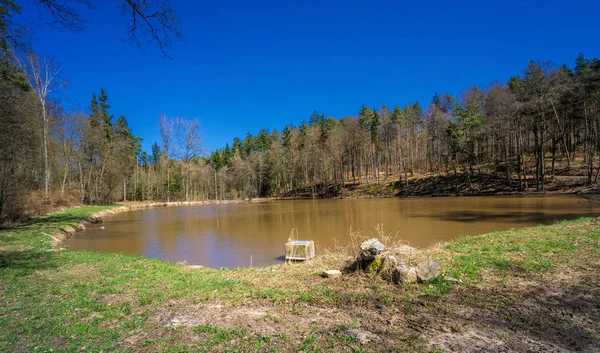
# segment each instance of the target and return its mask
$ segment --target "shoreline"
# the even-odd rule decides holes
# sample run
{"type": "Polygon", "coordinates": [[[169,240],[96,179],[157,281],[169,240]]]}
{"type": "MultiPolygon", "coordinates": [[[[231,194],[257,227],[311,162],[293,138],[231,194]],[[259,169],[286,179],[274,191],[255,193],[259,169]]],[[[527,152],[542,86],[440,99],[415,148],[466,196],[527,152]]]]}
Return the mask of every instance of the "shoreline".
{"type": "Polygon", "coordinates": [[[559,190],[539,191],[535,190],[527,191],[516,191],[484,192],[462,193],[457,194],[453,193],[426,194],[392,195],[379,194],[373,195],[364,194],[360,195],[321,196],[309,197],[300,196],[294,197],[274,197],[266,198],[264,199],[283,200],[315,200],[338,199],[394,198],[411,198],[452,197],[485,197],[508,196],[561,195],[600,195],[599,191],[594,189],[588,190],[559,190]]]}
{"type": "Polygon", "coordinates": [[[313,197],[273,197],[257,199],[252,200],[317,200],[340,199],[375,199],[379,198],[384,199],[401,199],[424,198],[430,198],[434,197],[439,198],[464,197],[492,197],[515,196],[528,196],[575,195],[583,197],[587,195],[600,195],[600,193],[593,191],[529,191],[516,191],[512,192],[503,192],[460,194],[442,194],[420,195],[399,195],[370,195],[348,196],[313,197]]]}
{"type": "MultiPolygon", "coordinates": [[[[103,222],[105,218],[121,213],[133,211],[167,207],[194,206],[232,204],[240,204],[257,203],[275,201],[297,201],[320,200],[349,200],[372,199],[390,199],[394,198],[401,199],[406,198],[406,199],[429,198],[436,197],[440,198],[461,197],[511,197],[515,196],[522,197],[540,197],[549,196],[572,195],[577,196],[590,202],[600,202],[600,194],[589,192],[517,192],[488,195],[439,195],[417,196],[369,196],[347,197],[305,198],[274,198],[276,197],[239,200],[220,200],[156,202],[131,202],[104,206],[111,208],[94,213],[87,218],[76,225],[57,230],[51,234],[55,244],[60,247],[63,247],[65,241],[80,231],[84,230],[89,225],[103,222]]],[[[84,205],[75,208],[89,207],[84,205]]],[[[425,247],[418,250],[424,250],[430,247],[425,247]]]]}
{"type": "MultiPolygon", "coordinates": [[[[126,212],[167,207],[196,206],[230,204],[242,204],[281,201],[338,200],[383,199],[398,198],[398,199],[407,198],[413,199],[422,198],[439,197],[437,196],[393,197],[382,197],[373,196],[369,197],[328,198],[316,199],[289,199],[267,198],[248,200],[220,200],[177,202],[133,202],[125,204],[107,205],[108,209],[102,210],[94,213],[74,226],[69,226],[62,229],[58,229],[50,234],[53,240],[55,245],[61,248],[65,248],[65,241],[92,224],[102,223],[107,217],[126,212]]],[[[600,202],[600,195],[591,193],[541,193],[500,194],[492,196],[484,195],[478,195],[456,196],[448,195],[443,197],[534,197],[557,196],[565,196],[569,195],[576,196],[591,203],[595,203],[600,202]]],[[[441,244],[435,243],[422,248],[412,247],[416,252],[426,252],[440,245],[441,244]]],[[[474,235],[460,236],[449,243],[465,238],[481,236],[482,234],[474,235]]],[[[279,266],[284,263],[278,263],[261,267],[279,266]]],[[[517,227],[514,229],[525,229],[529,227],[517,227]]],[[[334,249],[325,249],[324,252],[330,252],[334,249]]],[[[196,269],[197,265],[187,265],[196,269]]],[[[555,222],[561,222],[565,220],[559,220],[555,222]]],[[[443,242],[444,245],[449,242],[443,242]]],[[[201,266],[208,268],[213,267],[201,266]]],[[[87,206],[80,206],[79,208],[87,206]]]]}
{"type": "Polygon", "coordinates": [[[417,174],[409,178],[408,185],[402,176],[395,175],[386,180],[370,183],[347,181],[342,185],[316,185],[312,187],[302,187],[277,195],[281,198],[310,198],[385,197],[433,197],[460,196],[491,196],[508,194],[585,193],[598,193],[598,186],[588,185],[584,175],[558,175],[546,181],[544,191],[538,191],[531,175],[526,179],[530,186],[519,191],[519,183],[516,177],[512,176],[508,184],[504,176],[492,173],[479,173],[469,176],[461,174],[457,175],[445,175],[433,173],[425,174],[417,174]]]}

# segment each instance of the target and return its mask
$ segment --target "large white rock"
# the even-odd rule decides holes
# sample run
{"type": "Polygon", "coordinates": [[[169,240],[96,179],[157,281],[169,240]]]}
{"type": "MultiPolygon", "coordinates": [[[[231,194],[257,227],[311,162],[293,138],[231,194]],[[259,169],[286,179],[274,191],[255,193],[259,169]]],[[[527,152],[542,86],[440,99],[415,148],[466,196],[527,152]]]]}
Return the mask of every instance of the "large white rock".
{"type": "Polygon", "coordinates": [[[340,277],[342,276],[342,272],[338,270],[327,270],[323,272],[323,277],[328,278],[335,278],[340,277]]]}
{"type": "Polygon", "coordinates": [[[432,261],[420,263],[416,269],[417,279],[422,282],[432,280],[436,278],[441,275],[442,270],[441,266],[437,263],[432,261]]]}
{"type": "Polygon", "coordinates": [[[377,238],[372,238],[361,243],[360,248],[360,255],[363,260],[374,260],[385,248],[384,244],[380,242],[377,238]]]}

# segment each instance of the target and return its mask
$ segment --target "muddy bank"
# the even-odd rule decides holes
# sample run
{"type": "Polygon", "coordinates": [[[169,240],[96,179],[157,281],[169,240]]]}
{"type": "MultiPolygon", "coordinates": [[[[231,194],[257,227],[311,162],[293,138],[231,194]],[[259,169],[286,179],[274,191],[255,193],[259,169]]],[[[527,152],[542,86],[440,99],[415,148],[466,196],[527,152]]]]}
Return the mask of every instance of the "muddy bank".
{"type": "Polygon", "coordinates": [[[504,176],[483,174],[470,176],[460,174],[458,175],[423,175],[409,178],[408,185],[404,179],[390,178],[379,183],[356,183],[348,182],[342,187],[338,185],[319,185],[312,187],[302,188],[276,196],[280,199],[345,198],[396,197],[435,197],[458,196],[485,196],[508,195],[561,194],[590,194],[599,193],[598,185],[587,185],[586,177],[578,175],[558,175],[548,181],[543,191],[536,190],[535,180],[528,180],[526,188],[524,182],[520,188],[518,180],[511,179],[509,183],[504,176]]]}

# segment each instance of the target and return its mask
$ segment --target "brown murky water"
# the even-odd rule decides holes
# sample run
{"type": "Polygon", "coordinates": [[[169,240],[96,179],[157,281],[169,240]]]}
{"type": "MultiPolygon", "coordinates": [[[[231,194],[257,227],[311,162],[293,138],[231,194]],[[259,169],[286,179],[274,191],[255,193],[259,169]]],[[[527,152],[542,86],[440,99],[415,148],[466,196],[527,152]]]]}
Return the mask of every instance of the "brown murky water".
{"type": "Polygon", "coordinates": [[[138,254],[171,262],[185,262],[213,267],[249,267],[252,256],[252,266],[263,266],[283,261],[284,247],[292,229],[297,228],[300,240],[315,240],[318,251],[337,244],[344,245],[350,241],[349,229],[375,235],[377,225],[382,224],[386,232],[398,233],[398,237],[417,247],[425,247],[439,241],[451,240],[461,236],[482,234],[494,231],[540,224],[549,224],[559,220],[572,219],[584,216],[600,216],[600,206],[580,197],[560,195],[553,196],[497,197],[466,197],[367,199],[288,201],[276,201],[260,203],[221,205],[185,206],[133,211],[119,214],[106,219],[104,223],[91,226],[69,239],[67,243],[71,248],[99,251],[138,254]]]}

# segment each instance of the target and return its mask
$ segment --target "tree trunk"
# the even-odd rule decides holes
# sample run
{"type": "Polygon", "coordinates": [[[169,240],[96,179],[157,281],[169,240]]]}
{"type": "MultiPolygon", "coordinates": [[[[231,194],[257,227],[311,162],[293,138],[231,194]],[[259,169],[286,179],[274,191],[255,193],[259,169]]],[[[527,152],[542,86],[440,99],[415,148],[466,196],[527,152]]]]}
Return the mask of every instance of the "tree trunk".
{"type": "Polygon", "coordinates": [[[43,128],[44,160],[44,188],[46,196],[49,192],[50,175],[48,155],[48,121],[46,107],[46,103],[45,99],[41,99],[42,111],[43,128]]]}

